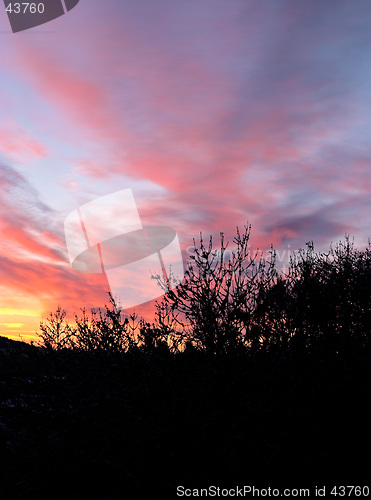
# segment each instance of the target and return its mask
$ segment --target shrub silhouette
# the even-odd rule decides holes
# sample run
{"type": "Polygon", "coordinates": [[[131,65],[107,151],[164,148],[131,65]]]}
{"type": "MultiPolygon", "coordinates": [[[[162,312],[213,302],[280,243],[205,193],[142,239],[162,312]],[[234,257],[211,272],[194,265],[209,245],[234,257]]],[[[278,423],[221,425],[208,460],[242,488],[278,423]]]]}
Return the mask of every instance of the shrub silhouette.
{"type": "Polygon", "coordinates": [[[135,312],[129,315],[124,314],[109,292],[109,303],[104,306],[104,310],[92,308],[89,313],[84,307],[80,315],[75,314],[75,323],[71,326],[66,319],[66,312],[59,305],[55,313],[51,312],[47,319],[40,322],[40,328],[37,334],[40,340],[41,345],[49,350],[59,351],[67,348],[87,352],[94,352],[103,354],[124,353],[138,351],[149,353],[156,349],[176,352],[181,340],[164,315],[166,309],[161,304],[157,304],[156,323],[151,324],[140,318],[135,312]]]}
{"type": "Polygon", "coordinates": [[[162,304],[166,311],[168,321],[173,325],[177,323],[181,328],[183,339],[187,344],[212,353],[218,354],[230,352],[255,342],[254,331],[251,327],[251,318],[259,291],[269,286],[274,280],[277,273],[275,269],[275,255],[272,251],[272,259],[268,262],[256,253],[251,257],[248,244],[252,226],[245,226],[243,234],[238,229],[234,240],[235,250],[229,252],[230,258],[227,258],[227,246],[224,242],[224,234],[220,234],[220,251],[213,250],[212,236],[206,245],[201,234],[199,246],[194,239],[194,253],[191,257],[192,261],[185,272],[185,279],[174,289],[167,287],[168,283],[159,276],[155,276],[161,286],[168,290],[164,297],[162,304]]]}
{"type": "Polygon", "coordinates": [[[126,352],[135,346],[135,332],[139,327],[134,316],[131,318],[132,322],[131,326],[127,317],[122,318],[122,312],[117,306],[110,294],[110,305],[106,305],[104,311],[92,309],[89,317],[85,309],[83,309],[81,318],[75,315],[76,330],[75,331],[75,344],[76,348],[82,350],[106,352],[106,353],[121,352],[126,352]]]}
{"type": "Polygon", "coordinates": [[[221,233],[219,250],[213,249],[212,237],[205,243],[201,233],[198,245],[194,239],[194,251],[183,280],[174,288],[170,287],[172,275],[167,280],[158,275],[153,276],[165,292],[162,300],[157,302],[154,323],[146,322],[135,314],[128,316],[118,307],[111,295],[104,311],[92,309],[89,315],[84,308],[81,316],[76,315],[73,327],[66,320],[66,312],[59,306],[56,312],[40,323],[39,335],[44,346],[53,350],[69,348],[85,351],[96,351],[109,353],[139,351],[149,353],[159,349],[174,353],[190,348],[214,354],[224,354],[243,351],[251,354],[259,351],[282,350],[293,352],[316,351],[332,353],[345,352],[350,349],[369,347],[369,334],[371,323],[371,244],[363,251],[354,248],[354,243],[347,237],[326,253],[315,252],[313,242],[308,242],[305,250],[301,249],[291,257],[288,272],[279,274],[276,268],[276,254],[272,247],[269,261],[257,252],[250,256],[249,245],[251,226],[245,226],[242,234],[237,227],[234,251],[229,251],[221,233]]]}
{"type": "MultiPolygon", "coordinates": [[[[269,262],[256,253],[252,258],[247,250],[251,227],[247,225],[242,236],[237,227],[237,235],[234,240],[236,249],[228,260],[224,259],[227,247],[221,234],[221,251],[213,251],[211,237],[206,247],[201,236],[199,245],[194,244],[193,262],[186,271],[184,281],[173,290],[167,291],[163,300],[172,323],[178,323],[188,344],[215,353],[227,353],[241,346],[250,353],[280,349],[301,352],[319,351],[333,353],[345,352],[351,348],[363,348],[369,345],[369,334],[371,323],[371,244],[363,251],[355,249],[347,236],[327,253],[315,252],[313,242],[308,242],[305,250],[301,249],[291,257],[288,272],[279,274],[276,268],[276,255],[272,247],[269,262]]],[[[166,282],[160,282],[165,289],[166,282]]]]}
{"type": "Polygon", "coordinates": [[[73,339],[75,334],[75,329],[70,325],[66,319],[66,311],[62,309],[60,305],[59,305],[54,313],[52,311],[47,319],[40,322],[40,329],[37,333],[43,344],[48,350],[60,350],[60,349],[73,347],[74,343],[73,339]]]}
{"type": "Polygon", "coordinates": [[[301,250],[291,258],[288,274],[279,277],[278,281],[260,295],[255,313],[260,332],[266,343],[289,347],[297,351],[308,350],[337,353],[356,346],[362,348],[368,345],[369,340],[371,305],[370,295],[371,275],[371,257],[370,244],[365,251],[356,250],[347,236],[344,242],[340,242],[327,253],[315,253],[313,242],[308,242],[306,250],[301,250]]]}

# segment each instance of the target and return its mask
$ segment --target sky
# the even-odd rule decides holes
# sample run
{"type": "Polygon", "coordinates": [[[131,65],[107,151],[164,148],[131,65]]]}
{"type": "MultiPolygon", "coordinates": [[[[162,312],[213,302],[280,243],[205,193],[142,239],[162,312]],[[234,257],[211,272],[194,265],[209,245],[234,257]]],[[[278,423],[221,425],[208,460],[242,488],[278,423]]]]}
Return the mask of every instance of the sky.
{"type": "MultiPolygon", "coordinates": [[[[371,8],[369,0],[155,0],[81,0],[72,11],[46,24],[13,34],[4,8],[0,7],[0,335],[27,340],[33,338],[40,321],[60,305],[72,314],[82,307],[98,307],[107,302],[107,281],[103,274],[76,272],[71,266],[65,242],[64,221],[69,214],[88,202],[130,187],[143,225],[167,225],[177,232],[185,264],[194,238],[212,235],[217,246],[220,231],[231,242],[237,226],[252,225],[251,246],[267,253],[272,243],[281,257],[313,240],[315,249],[325,250],[349,233],[359,248],[364,248],[371,234],[371,8]]],[[[154,310],[154,300],[141,306],[148,315],[154,310]]]]}

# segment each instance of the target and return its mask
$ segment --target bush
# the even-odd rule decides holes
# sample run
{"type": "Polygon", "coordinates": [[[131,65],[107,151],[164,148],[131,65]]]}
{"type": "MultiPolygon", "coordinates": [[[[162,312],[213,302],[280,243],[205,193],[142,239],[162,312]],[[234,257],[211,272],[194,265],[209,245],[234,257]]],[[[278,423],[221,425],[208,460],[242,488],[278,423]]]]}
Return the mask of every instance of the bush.
{"type": "Polygon", "coordinates": [[[205,243],[201,233],[199,245],[194,241],[194,252],[182,282],[176,283],[171,274],[167,280],[158,275],[153,276],[166,293],[156,305],[155,321],[151,324],[133,314],[127,317],[117,306],[111,295],[109,304],[104,311],[92,309],[90,315],[83,308],[81,317],[75,316],[75,325],[71,327],[65,319],[66,313],[59,305],[56,312],[50,315],[46,322],[41,321],[39,336],[46,348],[56,350],[68,347],[84,351],[115,352],[173,352],[194,349],[218,355],[236,352],[254,353],[280,350],[294,352],[344,353],[351,349],[362,349],[369,345],[369,334],[371,323],[371,243],[364,251],[356,250],[348,237],[325,253],[315,253],[313,242],[308,242],[306,250],[301,249],[291,257],[288,272],[279,274],[275,266],[275,253],[272,247],[270,260],[266,260],[257,252],[251,256],[249,250],[250,226],[245,226],[242,234],[238,228],[234,240],[235,250],[228,251],[221,232],[219,250],[213,249],[212,237],[205,243]]]}
{"type": "Polygon", "coordinates": [[[173,290],[161,276],[154,276],[166,292],[162,304],[169,322],[180,326],[184,342],[206,351],[219,354],[233,351],[253,344],[256,339],[251,320],[258,294],[274,281],[276,276],[274,251],[269,263],[256,253],[251,258],[248,244],[250,236],[251,226],[245,226],[243,234],[238,230],[233,242],[237,248],[229,253],[231,257],[227,259],[227,246],[224,242],[224,234],[220,234],[220,251],[213,250],[212,236],[206,246],[201,233],[199,246],[194,242],[194,253],[191,257],[193,262],[187,267],[184,280],[173,290]]]}
{"type": "Polygon", "coordinates": [[[69,325],[65,318],[66,316],[66,311],[62,309],[59,304],[55,313],[51,312],[46,321],[40,321],[40,331],[36,333],[41,340],[43,346],[50,350],[59,350],[65,348],[69,348],[74,346],[75,329],[69,325]]]}

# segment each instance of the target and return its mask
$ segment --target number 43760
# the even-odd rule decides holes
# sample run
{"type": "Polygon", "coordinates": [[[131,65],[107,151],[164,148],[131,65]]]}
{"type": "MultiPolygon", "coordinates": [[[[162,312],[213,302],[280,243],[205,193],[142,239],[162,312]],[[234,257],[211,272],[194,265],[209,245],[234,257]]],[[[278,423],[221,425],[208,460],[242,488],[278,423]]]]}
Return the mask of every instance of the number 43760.
{"type": "Polygon", "coordinates": [[[370,493],[370,490],[368,486],[337,486],[339,487],[334,486],[331,491],[330,494],[335,496],[354,496],[352,495],[359,497],[359,496],[368,497],[370,493]]]}
{"type": "Polygon", "coordinates": [[[14,14],[22,13],[26,13],[27,11],[33,14],[36,13],[42,14],[44,12],[45,8],[44,4],[42,3],[37,3],[39,4],[33,3],[8,3],[10,4],[6,7],[6,11],[9,13],[16,13],[14,14]]]}

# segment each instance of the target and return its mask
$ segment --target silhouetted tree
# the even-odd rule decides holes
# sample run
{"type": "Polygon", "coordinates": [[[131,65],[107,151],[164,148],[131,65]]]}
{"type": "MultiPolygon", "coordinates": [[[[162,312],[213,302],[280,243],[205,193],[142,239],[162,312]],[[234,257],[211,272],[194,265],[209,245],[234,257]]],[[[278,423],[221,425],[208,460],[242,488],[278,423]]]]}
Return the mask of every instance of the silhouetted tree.
{"type": "Polygon", "coordinates": [[[109,305],[105,305],[105,311],[92,309],[90,315],[82,308],[82,316],[75,315],[76,330],[75,334],[76,338],[75,344],[78,349],[92,351],[97,351],[109,353],[118,352],[127,352],[136,345],[135,338],[136,331],[139,330],[139,323],[135,314],[133,314],[129,317],[123,315],[121,309],[117,305],[111,294],[109,294],[109,305]]]}
{"type": "Polygon", "coordinates": [[[257,334],[252,327],[251,318],[258,292],[269,285],[276,275],[274,251],[269,263],[256,253],[251,257],[248,244],[250,236],[251,226],[245,226],[243,234],[238,229],[234,240],[235,250],[229,252],[230,257],[226,258],[227,244],[224,243],[224,234],[220,234],[220,250],[213,250],[212,236],[206,245],[201,234],[199,245],[194,241],[194,254],[190,256],[192,261],[185,272],[184,280],[173,289],[169,285],[161,276],[153,276],[166,291],[163,302],[167,315],[171,322],[179,325],[183,334],[183,340],[209,352],[216,353],[224,353],[232,351],[239,347],[246,347],[253,343],[257,334]]]}
{"type": "Polygon", "coordinates": [[[370,288],[371,284],[371,253],[370,246],[364,251],[357,250],[347,236],[344,242],[340,242],[327,253],[315,253],[313,242],[308,242],[306,250],[300,250],[291,257],[288,273],[280,278],[272,288],[265,291],[256,310],[256,316],[265,326],[271,336],[276,332],[280,332],[276,339],[282,345],[287,346],[289,340],[291,349],[312,351],[333,352],[345,351],[353,346],[367,345],[369,339],[371,312],[370,288]]]}
{"type": "Polygon", "coordinates": [[[66,319],[66,311],[62,309],[60,305],[57,308],[56,312],[51,312],[47,319],[40,322],[40,328],[38,332],[36,332],[38,336],[41,340],[41,344],[50,350],[59,350],[65,348],[70,348],[74,346],[75,329],[71,327],[66,319]]]}
{"type": "Polygon", "coordinates": [[[83,308],[81,316],[75,315],[75,324],[71,327],[66,320],[66,313],[59,305],[56,312],[40,323],[39,337],[46,348],[56,350],[68,347],[79,350],[109,353],[142,351],[146,353],[159,352],[176,353],[190,347],[214,354],[224,354],[246,349],[251,353],[281,349],[297,353],[304,352],[339,353],[368,346],[371,324],[371,243],[364,251],[356,250],[348,237],[325,253],[315,252],[313,242],[308,242],[305,250],[301,249],[291,257],[288,272],[279,274],[275,267],[275,253],[272,247],[268,261],[257,252],[250,256],[249,243],[251,226],[245,226],[242,234],[237,227],[234,250],[228,250],[221,232],[219,250],[214,250],[212,237],[205,243],[201,233],[199,243],[194,242],[194,251],[183,280],[172,289],[173,275],[166,279],[158,275],[153,276],[166,293],[161,301],[157,302],[154,323],[146,322],[135,314],[126,316],[111,297],[104,309],[92,310],[90,314],[83,308]]]}

